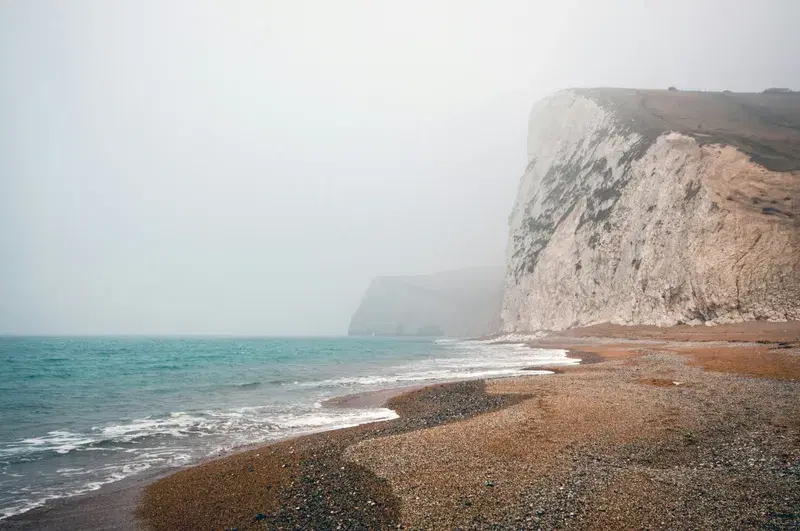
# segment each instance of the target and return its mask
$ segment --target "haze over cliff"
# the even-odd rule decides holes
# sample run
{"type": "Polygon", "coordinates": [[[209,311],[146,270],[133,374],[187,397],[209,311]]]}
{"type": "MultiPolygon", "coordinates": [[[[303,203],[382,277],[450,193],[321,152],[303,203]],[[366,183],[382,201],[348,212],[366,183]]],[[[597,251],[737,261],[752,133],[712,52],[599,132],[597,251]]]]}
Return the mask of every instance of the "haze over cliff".
{"type": "Polygon", "coordinates": [[[481,335],[499,330],[499,315],[503,292],[503,268],[469,268],[427,275],[382,277],[373,279],[351,321],[349,335],[377,335],[400,336],[408,335],[464,337],[481,335]]]}
{"type": "Polygon", "coordinates": [[[800,320],[800,94],[744,94],[612,89],[562,90],[536,104],[529,117],[528,166],[520,181],[517,199],[511,215],[502,321],[504,331],[555,329],[605,322],[632,324],[722,323],[750,320],[800,320]]]}

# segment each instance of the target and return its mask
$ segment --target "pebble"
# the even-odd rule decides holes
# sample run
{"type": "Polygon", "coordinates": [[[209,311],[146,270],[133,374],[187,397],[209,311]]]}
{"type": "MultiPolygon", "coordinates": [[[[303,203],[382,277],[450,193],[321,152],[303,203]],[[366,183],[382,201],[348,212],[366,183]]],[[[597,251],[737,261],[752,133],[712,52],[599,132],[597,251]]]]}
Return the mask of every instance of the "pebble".
{"type": "MultiPolygon", "coordinates": [[[[657,429],[674,421],[678,426],[691,426],[691,431],[669,431],[662,437],[613,446],[600,439],[583,441],[563,452],[565,469],[544,475],[517,462],[507,469],[498,461],[473,462],[471,457],[466,467],[481,471],[464,485],[448,486],[464,491],[437,491],[424,482],[418,490],[388,474],[389,483],[370,472],[370,462],[347,467],[341,452],[373,437],[391,437],[426,426],[436,426],[520,402],[525,396],[486,395],[480,382],[464,382],[443,386],[405,404],[414,411],[406,416],[398,406],[401,418],[381,424],[380,432],[364,427],[311,436],[307,447],[297,445],[298,462],[286,473],[295,483],[274,477],[277,492],[288,511],[263,514],[273,529],[401,529],[399,498],[404,497],[404,523],[411,527],[454,529],[553,529],[557,528],[612,529],[657,527],[663,518],[665,528],[712,528],[743,529],[742,522],[776,522],[788,529],[799,520],[777,521],[775,514],[790,514],[792,507],[800,506],[800,464],[792,460],[795,453],[793,431],[783,430],[790,437],[782,439],[764,418],[771,418],[797,400],[797,387],[793,383],[759,380],[684,368],[659,355],[643,361],[666,371],[680,372],[681,390],[634,388],[642,396],[651,396],[665,412],[674,412],[672,417],[652,423],[657,429]],[[480,499],[489,508],[476,516],[472,500],[457,501],[460,497],[478,494],[481,479],[486,487],[495,487],[494,481],[481,477],[490,467],[503,484],[502,497],[487,494],[480,499]],[[669,503],[683,508],[679,515],[659,509],[669,503]],[[741,401],[752,403],[752,413],[741,413],[741,401]],[[522,474],[527,483],[523,489],[515,483],[522,474]],[[693,444],[685,445],[684,433],[690,434],[693,444]],[[492,507],[493,503],[502,503],[502,512],[492,507]]],[[[643,365],[624,368],[597,380],[598,400],[608,400],[618,389],[638,385],[624,380],[642,377],[643,365]]],[[[190,522],[155,529],[199,528],[190,522]]],[[[237,521],[201,523],[219,529],[237,521]]],[[[240,466],[235,475],[241,478],[244,467],[240,466]]],[[[394,453],[385,459],[402,457],[394,453]]],[[[252,518],[252,509],[243,516],[252,518]]],[[[648,400],[642,406],[653,407],[648,400]]]]}

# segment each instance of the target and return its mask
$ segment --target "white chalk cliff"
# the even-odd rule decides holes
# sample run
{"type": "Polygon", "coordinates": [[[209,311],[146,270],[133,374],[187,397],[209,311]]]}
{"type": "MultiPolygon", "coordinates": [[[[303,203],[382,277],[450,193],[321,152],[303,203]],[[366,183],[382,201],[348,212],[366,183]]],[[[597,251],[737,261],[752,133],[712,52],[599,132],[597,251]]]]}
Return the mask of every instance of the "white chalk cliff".
{"type": "Polygon", "coordinates": [[[473,337],[499,331],[499,316],[503,293],[503,268],[470,268],[427,275],[383,277],[373,279],[350,323],[349,335],[423,336],[473,337]]]}
{"type": "Polygon", "coordinates": [[[637,324],[721,323],[760,319],[776,321],[800,319],[800,94],[781,95],[647,91],[616,89],[563,90],[536,104],[529,117],[528,166],[520,181],[517,199],[510,220],[506,278],[501,314],[503,331],[555,330],[598,323],[637,324]]]}

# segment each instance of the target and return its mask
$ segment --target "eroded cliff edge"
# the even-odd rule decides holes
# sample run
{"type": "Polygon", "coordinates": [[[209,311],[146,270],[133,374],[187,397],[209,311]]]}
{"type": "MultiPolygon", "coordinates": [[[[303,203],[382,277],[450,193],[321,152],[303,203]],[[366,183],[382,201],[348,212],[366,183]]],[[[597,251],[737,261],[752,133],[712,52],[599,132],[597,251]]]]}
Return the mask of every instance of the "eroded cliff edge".
{"type": "Polygon", "coordinates": [[[616,89],[563,90],[536,104],[530,114],[527,169],[521,179],[516,203],[511,215],[502,321],[504,331],[554,330],[603,322],[630,324],[724,323],[751,320],[800,320],[800,94],[747,94],[647,91],[616,89]]]}

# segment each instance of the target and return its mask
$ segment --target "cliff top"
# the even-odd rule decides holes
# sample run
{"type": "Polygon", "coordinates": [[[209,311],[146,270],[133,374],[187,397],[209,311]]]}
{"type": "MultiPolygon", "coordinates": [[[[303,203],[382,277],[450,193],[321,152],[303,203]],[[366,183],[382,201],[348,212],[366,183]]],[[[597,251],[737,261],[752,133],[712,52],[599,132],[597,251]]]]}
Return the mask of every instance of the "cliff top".
{"type": "Polygon", "coordinates": [[[575,93],[592,99],[602,106],[614,111],[631,129],[651,140],[668,131],[679,132],[693,137],[702,144],[725,144],[733,146],[745,153],[755,162],[773,171],[789,171],[800,170],[800,92],[778,93],[749,93],[648,90],[605,88],[570,89],[575,93]]]}

